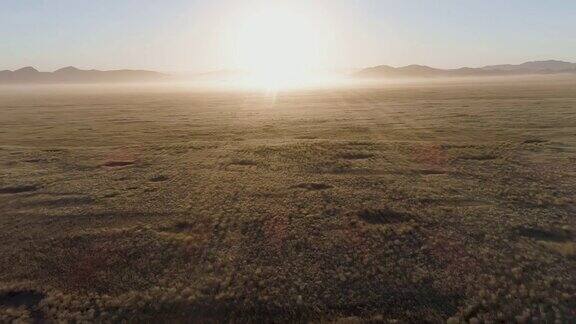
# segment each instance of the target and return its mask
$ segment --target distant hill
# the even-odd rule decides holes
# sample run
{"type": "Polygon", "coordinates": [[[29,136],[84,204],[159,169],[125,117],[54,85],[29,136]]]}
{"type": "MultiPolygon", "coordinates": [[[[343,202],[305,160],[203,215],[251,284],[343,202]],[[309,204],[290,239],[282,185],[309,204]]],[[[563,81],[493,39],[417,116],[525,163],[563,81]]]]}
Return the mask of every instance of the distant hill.
{"type": "Polygon", "coordinates": [[[437,69],[426,66],[416,65],[411,65],[397,68],[386,65],[383,65],[364,69],[357,73],[356,75],[369,77],[373,76],[375,77],[379,76],[394,77],[420,77],[424,76],[426,77],[439,76],[444,74],[446,72],[443,70],[437,69]]]}
{"type": "Polygon", "coordinates": [[[41,72],[32,67],[25,67],[14,71],[5,70],[0,72],[0,84],[37,83],[35,84],[50,83],[97,83],[120,82],[136,82],[157,81],[168,78],[168,76],[159,72],[140,70],[113,70],[109,71],[91,70],[83,70],[73,67],[68,67],[62,68],[53,72],[41,72]]]}
{"type": "Polygon", "coordinates": [[[478,68],[470,68],[466,67],[457,69],[438,69],[426,66],[416,65],[411,65],[403,67],[393,67],[386,65],[366,68],[354,74],[354,76],[364,78],[407,78],[454,77],[477,76],[500,76],[511,75],[534,74],[576,73],[576,63],[567,62],[552,60],[540,61],[528,62],[516,65],[495,65],[478,68]]]}
{"type": "Polygon", "coordinates": [[[517,65],[500,65],[486,66],[481,69],[485,70],[489,70],[494,71],[494,70],[505,71],[522,71],[545,72],[559,72],[576,69],[576,63],[572,63],[568,62],[553,60],[546,61],[538,61],[528,62],[517,65]]]}

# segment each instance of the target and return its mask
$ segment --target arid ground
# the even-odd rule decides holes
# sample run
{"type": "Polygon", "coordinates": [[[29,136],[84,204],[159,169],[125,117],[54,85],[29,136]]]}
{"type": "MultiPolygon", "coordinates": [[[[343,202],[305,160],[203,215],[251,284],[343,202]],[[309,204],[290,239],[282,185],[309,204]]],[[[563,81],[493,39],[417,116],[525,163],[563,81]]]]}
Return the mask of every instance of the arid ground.
{"type": "Polygon", "coordinates": [[[0,88],[0,322],[79,320],[89,321],[258,322],[326,322],[337,321],[487,323],[508,322],[575,323],[576,317],[576,78],[533,77],[522,80],[461,81],[280,91],[273,97],[260,91],[135,87],[46,86],[38,88],[0,88]]]}

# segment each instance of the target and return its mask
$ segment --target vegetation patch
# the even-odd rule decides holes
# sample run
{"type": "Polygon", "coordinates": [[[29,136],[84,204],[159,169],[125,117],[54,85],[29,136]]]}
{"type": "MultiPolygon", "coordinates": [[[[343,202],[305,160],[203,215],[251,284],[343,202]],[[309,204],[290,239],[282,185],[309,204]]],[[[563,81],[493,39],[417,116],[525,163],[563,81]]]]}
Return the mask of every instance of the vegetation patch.
{"type": "Polygon", "coordinates": [[[150,180],[152,182],[161,182],[169,180],[169,177],[165,175],[156,175],[158,176],[151,177],[150,180]]]}
{"type": "Polygon", "coordinates": [[[47,162],[47,160],[45,159],[34,158],[32,159],[28,159],[24,160],[24,162],[33,163],[47,162]]]}
{"type": "Polygon", "coordinates": [[[375,142],[367,141],[351,141],[346,144],[353,146],[359,146],[364,147],[375,146],[375,142]]]}
{"type": "Polygon", "coordinates": [[[518,236],[525,237],[541,241],[560,242],[564,242],[570,239],[570,233],[562,230],[548,230],[539,228],[531,227],[519,227],[514,230],[518,236]]]}
{"type": "Polygon", "coordinates": [[[252,160],[246,159],[232,159],[234,160],[230,161],[229,165],[248,166],[254,166],[258,164],[257,162],[252,160]]]}
{"type": "Polygon", "coordinates": [[[131,289],[145,289],[150,287],[159,280],[159,272],[157,267],[168,268],[182,261],[183,254],[177,251],[173,243],[156,236],[150,231],[145,232],[129,230],[91,235],[84,235],[68,237],[49,242],[43,246],[36,248],[31,257],[36,262],[39,278],[51,278],[53,283],[61,289],[71,292],[104,293],[117,293],[131,289]]]}
{"type": "Polygon", "coordinates": [[[46,199],[34,201],[26,202],[24,206],[33,207],[60,207],[77,206],[93,204],[94,203],[94,199],[90,197],[86,196],[73,196],[71,197],[61,197],[53,199],[46,199]]]}
{"type": "Polygon", "coordinates": [[[482,153],[480,154],[469,154],[460,156],[459,158],[463,160],[472,160],[481,161],[494,160],[498,158],[496,155],[487,153],[482,153]]]}
{"type": "Polygon", "coordinates": [[[447,172],[442,170],[430,169],[421,169],[419,170],[414,170],[414,173],[424,175],[442,175],[447,174],[447,172]]]}
{"type": "Polygon", "coordinates": [[[350,160],[359,160],[368,159],[374,157],[374,154],[362,152],[347,152],[343,153],[338,155],[338,156],[343,159],[350,160]]]}
{"type": "Polygon", "coordinates": [[[103,166],[108,167],[120,167],[134,165],[135,163],[135,161],[131,160],[114,160],[110,161],[107,161],[103,163],[103,166]]]}
{"type": "Polygon", "coordinates": [[[404,222],[410,219],[410,216],[404,213],[395,211],[389,208],[385,208],[381,209],[365,209],[358,212],[358,216],[364,221],[371,224],[380,224],[397,223],[404,222]]]}
{"type": "Polygon", "coordinates": [[[4,187],[0,188],[0,194],[13,194],[29,192],[36,191],[39,187],[35,185],[21,185],[19,186],[12,186],[4,187]]]}
{"type": "Polygon", "coordinates": [[[188,221],[178,221],[180,222],[176,222],[172,227],[163,228],[163,230],[168,231],[175,231],[177,232],[186,231],[194,228],[194,224],[188,221]]]}
{"type": "Polygon", "coordinates": [[[37,305],[41,300],[45,298],[45,294],[34,290],[12,290],[0,293],[0,306],[9,307],[21,307],[19,306],[33,307],[37,305]]]}
{"type": "Polygon", "coordinates": [[[333,188],[332,186],[327,184],[321,183],[301,183],[292,187],[292,188],[296,188],[309,190],[314,191],[320,190],[324,190],[328,189],[333,188]]]}
{"type": "Polygon", "coordinates": [[[298,139],[309,140],[313,140],[319,138],[316,136],[307,135],[303,135],[301,136],[297,136],[294,138],[298,139]]]}
{"type": "Polygon", "coordinates": [[[354,170],[351,165],[350,161],[325,161],[323,162],[314,162],[310,164],[307,168],[309,172],[319,174],[325,173],[332,174],[346,174],[351,172],[354,170]]]}
{"type": "Polygon", "coordinates": [[[522,142],[525,144],[533,144],[544,143],[548,141],[543,139],[537,138],[530,138],[532,139],[527,139],[522,142]]]}

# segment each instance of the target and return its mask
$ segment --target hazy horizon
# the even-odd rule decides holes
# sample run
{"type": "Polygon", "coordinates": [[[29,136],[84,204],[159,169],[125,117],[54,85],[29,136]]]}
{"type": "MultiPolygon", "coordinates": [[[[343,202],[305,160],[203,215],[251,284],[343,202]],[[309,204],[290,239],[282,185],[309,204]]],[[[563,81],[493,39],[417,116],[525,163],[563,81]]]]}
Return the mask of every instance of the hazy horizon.
{"type": "MultiPolygon", "coordinates": [[[[242,72],[247,70],[240,68],[226,68],[200,71],[178,70],[166,71],[160,70],[118,67],[110,69],[99,69],[87,66],[85,67],[80,67],[72,65],[63,65],[57,68],[48,70],[40,69],[33,65],[28,65],[10,69],[5,69],[2,71],[15,71],[27,68],[33,68],[41,72],[58,72],[56,71],[69,68],[73,68],[84,71],[88,71],[92,70],[99,71],[118,71],[122,70],[133,71],[151,71],[176,75],[192,73],[198,75],[198,76],[221,72],[242,72]]],[[[475,69],[503,65],[511,65],[515,66],[527,63],[552,62],[569,63],[576,64],[576,62],[559,60],[552,58],[543,58],[543,59],[510,63],[511,62],[504,62],[487,65],[469,66],[460,66],[448,68],[439,68],[435,66],[424,65],[417,62],[410,63],[405,65],[392,65],[384,63],[368,66],[354,67],[344,68],[346,67],[329,69],[329,68],[320,69],[315,69],[312,71],[325,72],[338,72],[355,71],[382,66],[388,66],[394,68],[400,68],[412,66],[420,66],[443,70],[454,70],[464,68],[471,68],[475,69]]]]}
{"type": "Polygon", "coordinates": [[[265,1],[253,0],[239,1],[219,0],[210,2],[177,0],[159,3],[146,3],[130,0],[92,2],[63,0],[55,1],[24,1],[6,0],[0,13],[0,35],[5,40],[0,46],[3,55],[0,70],[32,66],[43,71],[52,71],[65,66],[73,66],[83,69],[142,69],[166,72],[201,72],[236,69],[264,69],[286,63],[286,69],[351,69],[385,64],[393,66],[416,64],[442,68],[475,67],[496,64],[515,64],[532,61],[553,59],[576,62],[576,21],[572,18],[576,12],[576,4],[563,1],[509,1],[505,3],[480,1],[442,1],[408,1],[341,0],[333,1],[265,1]]]}

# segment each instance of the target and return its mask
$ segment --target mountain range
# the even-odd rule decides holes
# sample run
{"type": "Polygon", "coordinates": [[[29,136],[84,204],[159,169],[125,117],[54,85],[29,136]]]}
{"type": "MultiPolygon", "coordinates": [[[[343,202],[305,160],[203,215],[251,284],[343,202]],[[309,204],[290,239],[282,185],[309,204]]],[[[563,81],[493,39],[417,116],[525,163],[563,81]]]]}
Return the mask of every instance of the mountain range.
{"type": "Polygon", "coordinates": [[[159,72],[140,70],[113,70],[109,71],[91,70],[83,70],[73,67],[68,67],[62,68],[53,72],[41,72],[32,67],[26,67],[13,71],[8,70],[0,71],[0,84],[27,83],[96,83],[119,82],[129,82],[158,81],[164,79],[168,76],[159,72]]]}
{"type": "Polygon", "coordinates": [[[382,65],[363,69],[353,75],[356,77],[365,78],[409,78],[452,77],[491,76],[523,75],[536,74],[576,73],[576,63],[552,60],[546,61],[538,61],[528,62],[516,65],[507,64],[503,65],[494,65],[477,68],[469,68],[467,67],[455,69],[440,69],[419,65],[412,65],[401,67],[393,67],[386,65],[382,65]]]}
{"type": "MultiPolygon", "coordinates": [[[[354,73],[352,77],[373,79],[384,78],[420,78],[453,77],[498,76],[507,76],[537,74],[552,74],[567,73],[576,74],[576,63],[553,60],[533,61],[515,65],[509,64],[485,66],[478,68],[439,69],[421,65],[410,65],[402,67],[395,67],[384,65],[366,68],[354,73]]],[[[0,84],[24,84],[67,83],[100,83],[145,82],[173,80],[173,76],[154,71],[140,70],[111,70],[107,71],[95,70],[83,70],[70,66],[51,72],[41,72],[31,66],[12,71],[8,70],[0,71],[0,84]]],[[[246,72],[231,70],[223,70],[195,75],[196,78],[205,79],[233,79],[246,74],[246,72]]]]}

